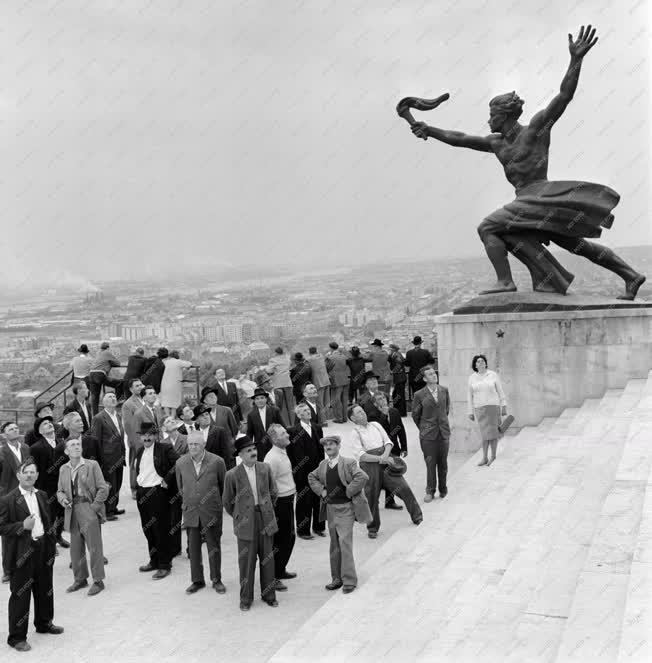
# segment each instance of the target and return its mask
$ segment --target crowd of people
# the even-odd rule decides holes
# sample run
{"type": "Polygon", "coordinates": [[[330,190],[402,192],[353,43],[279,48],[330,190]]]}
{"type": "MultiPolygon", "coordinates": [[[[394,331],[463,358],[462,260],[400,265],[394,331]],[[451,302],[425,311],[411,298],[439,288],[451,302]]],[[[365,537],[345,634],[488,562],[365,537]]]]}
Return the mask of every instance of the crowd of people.
{"type": "MultiPolygon", "coordinates": [[[[73,401],[66,405],[61,421],[55,420],[53,403],[36,403],[32,429],[23,434],[14,422],[2,424],[0,450],[0,534],[2,538],[3,582],[10,583],[8,645],[26,652],[31,595],[34,599],[34,626],[38,632],[58,634],[64,630],[53,622],[52,568],[59,548],[69,548],[73,581],[66,591],[96,595],[106,589],[102,526],[124,515],[120,500],[125,471],[139,513],[148,559],[138,570],[159,581],[170,575],[174,558],[185,551],[190,560],[190,595],[206,587],[201,547],[206,544],[210,585],[219,595],[228,591],[222,582],[221,542],[224,510],[232,519],[238,550],[240,609],[248,612],[254,600],[254,580],[258,564],[262,600],[272,607],[278,606],[277,596],[297,574],[288,569],[297,536],[307,541],[330,535],[330,582],[324,588],[351,593],[357,585],[352,539],[354,521],[366,524],[368,537],[375,540],[381,525],[380,497],[387,509],[406,510],[415,526],[423,522],[423,512],[404,476],[407,469],[406,382],[413,393],[411,415],[418,428],[427,476],[424,503],[446,497],[450,399],[446,387],[439,385],[433,357],[416,336],[405,358],[395,346],[388,354],[376,338],[368,355],[353,347],[347,354],[333,341],[325,357],[311,347],[307,359],[297,352],[293,363],[280,347],[249,389],[217,367],[206,379],[198,403],[182,402],[182,371],[191,366],[162,347],[151,362],[137,349],[121,381],[109,376],[117,361],[106,342],[93,360],[83,345],[73,364],[73,401]],[[350,422],[349,457],[340,456],[341,435],[323,433],[329,421],[350,422]]],[[[497,373],[488,370],[486,356],[473,357],[473,374],[469,380],[469,415],[477,420],[492,461],[506,404],[497,373]]]]}

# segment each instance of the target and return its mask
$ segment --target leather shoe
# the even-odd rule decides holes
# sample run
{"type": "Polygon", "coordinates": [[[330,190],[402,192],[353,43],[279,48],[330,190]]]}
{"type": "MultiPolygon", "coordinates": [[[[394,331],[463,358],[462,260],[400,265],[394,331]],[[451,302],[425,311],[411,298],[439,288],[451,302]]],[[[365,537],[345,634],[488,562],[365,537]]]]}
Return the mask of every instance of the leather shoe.
{"type": "Polygon", "coordinates": [[[243,611],[249,611],[251,607],[251,604],[243,602],[240,602],[240,610],[243,611]]]}
{"type": "Polygon", "coordinates": [[[268,606],[273,607],[278,607],[279,604],[278,603],[276,599],[269,600],[265,599],[263,599],[263,603],[264,601],[268,606]]]}
{"type": "Polygon", "coordinates": [[[142,572],[146,572],[157,571],[156,567],[149,563],[145,564],[147,565],[143,565],[139,567],[139,571],[142,572]]]}
{"type": "Polygon", "coordinates": [[[298,537],[304,540],[313,540],[314,538],[314,536],[309,534],[299,534],[298,537]]]}
{"type": "Polygon", "coordinates": [[[2,583],[9,583],[10,581],[10,575],[8,574],[3,574],[2,577],[2,583]]]}
{"type": "Polygon", "coordinates": [[[442,492],[440,492],[440,498],[445,498],[449,492],[446,490],[442,492]]]}
{"type": "Polygon", "coordinates": [[[59,546],[65,549],[70,548],[70,543],[61,537],[57,538],[57,542],[59,546]]]}
{"type": "Polygon", "coordinates": [[[344,585],[341,581],[334,581],[324,586],[326,590],[333,591],[339,589],[344,585]]]}
{"type": "Polygon", "coordinates": [[[113,514],[111,514],[106,516],[106,520],[109,521],[114,521],[118,520],[118,516],[113,514]]]}
{"type": "Polygon", "coordinates": [[[420,518],[414,521],[413,521],[415,525],[419,525],[423,522],[423,518],[420,518]]]}
{"type": "Polygon", "coordinates": [[[194,582],[185,590],[186,594],[193,594],[205,587],[205,582],[194,582]]]}
{"type": "Polygon", "coordinates": [[[389,503],[391,504],[386,504],[385,508],[391,510],[403,510],[404,507],[395,503],[389,503]]]}
{"type": "Polygon", "coordinates": [[[27,641],[21,641],[11,646],[17,651],[22,652],[26,652],[31,650],[31,647],[27,641]]]}
{"type": "Polygon", "coordinates": [[[342,591],[344,594],[348,594],[354,591],[357,588],[354,586],[344,586],[342,590],[342,591]]]}
{"type": "Polygon", "coordinates": [[[378,535],[378,533],[376,532],[370,532],[372,531],[368,532],[368,538],[372,539],[376,539],[378,535]]]}
{"type": "Polygon", "coordinates": [[[287,591],[287,586],[279,580],[277,580],[279,579],[275,580],[275,590],[278,591],[287,591]]]}
{"type": "Polygon", "coordinates": [[[212,583],[213,590],[214,589],[217,593],[222,594],[226,593],[226,588],[222,582],[220,581],[216,581],[212,583]]]}
{"type": "Polygon", "coordinates": [[[431,494],[426,494],[424,497],[424,501],[425,503],[429,503],[433,501],[433,495],[431,494]]]}
{"type": "Polygon", "coordinates": [[[106,588],[102,580],[94,581],[86,595],[93,596],[98,594],[106,588]]]}
{"type": "Polygon", "coordinates": [[[326,535],[324,531],[319,531],[313,530],[314,535],[321,537],[325,537],[326,535]]]}
{"type": "Polygon", "coordinates": [[[281,574],[279,574],[278,578],[281,579],[293,579],[297,577],[297,573],[293,572],[285,571],[281,574]]]}
{"type": "Polygon", "coordinates": [[[171,571],[168,569],[160,569],[156,571],[152,577],[155,581],[156,580],[162,579],[170,575],[171,571]]]}
{"type": "Polygon", "coordinates": [[[43,634],[51,634],[55,635],[62,634],[64,631],[63,627],[57,626],[51,623],[44,629],[36,629],[36,632],[43,634]]]}
{"type": "Polygon", "coordinates": [[[122,515],[126,513],[125,509],[116,509],[114,513],[116,514],[114,515],[122,515]]]}
{"type": "Polygon", "coordinates": [[[88,582],[87,580],[83,580],[81,581],[77,581],[73,582],[73,584],[66,589],[66,593],[71,593],[79,590],[80,589],[88,586],[88,582]]]}

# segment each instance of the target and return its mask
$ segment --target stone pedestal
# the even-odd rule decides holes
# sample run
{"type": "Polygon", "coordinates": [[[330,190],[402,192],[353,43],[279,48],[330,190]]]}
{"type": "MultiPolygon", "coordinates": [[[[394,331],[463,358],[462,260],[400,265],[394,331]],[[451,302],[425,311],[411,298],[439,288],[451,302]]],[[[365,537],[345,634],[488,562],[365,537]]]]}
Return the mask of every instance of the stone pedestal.
{"type": "Polygon", "coordinates": [[[468,419],[467,396],[472,357],[476,354],[487,355],[489,368],[499,372],[508,400],[508,411],[515,416],[514,427],[536,426],[546,417],[557,417],[565,408],[579,407],[585,399],[601,397],[607,389],[622,388],[629,379],[646,377],[652,366],[652,308],[597,310],[481,313],[461,315],[447,314],[436,317],[436,325],[440,382],[449,388],[451,400],[451,451],[469,451],[479,449],[481,442],[475,424],[468,419]]]}

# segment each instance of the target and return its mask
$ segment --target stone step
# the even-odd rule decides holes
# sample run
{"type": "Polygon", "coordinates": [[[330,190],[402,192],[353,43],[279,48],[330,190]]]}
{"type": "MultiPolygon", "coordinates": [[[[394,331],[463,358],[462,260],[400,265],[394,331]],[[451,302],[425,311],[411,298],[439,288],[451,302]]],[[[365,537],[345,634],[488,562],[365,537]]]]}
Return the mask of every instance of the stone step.
{"type": "Polygon", "coordinates": [[[645,497],[645,491],[652,465],[652,447],[648,444],[652,427],[646,430],[641,419],[644,414],[643,395],[648,393],[652,394],[652,377],[643,384],[635,386],[624,400],[633,395],[639,386],[637,404],[625,403],[628,414],[612,417],[613,426],[605,436],[605,452],[614,445],[615,429],[627,424],[627,433],[620,460],[596,523],[596,528],[581,571],[556,659],[560,663],[590,661],[613,663],[617,660],[626,605],[633,556],[638,536],[645,497]]]}
{"type": "Polygon", "coordinates": [[[627,417],[612,417],[627,393],[605,395],[605,399],[592,399],[569,418],[570,433],[560,422],[534,429],[523,429],[516,437],[500,440],[498,461],[489,468],[476,468],[478,454],[459,469],[448,497],[423,507],[437,518],[434,526],[405,529],[397,533],[359,569],[361,586],[350,596],[337,595],[327,602],[273,658],[274,662],[304,660],[306,641],[311,641],[311,660],[327,659],[344,652],[343,660],[504,661],[514,652],[511,660],[553,661],[581,564],[572,564],[578,553],[588,551],[602,503],[615,472],[627,429],[627,417]],[[528,633],[554,633],[553,644],[531,659],[515,652],[527,652],[528,633]],[[557,586],[561,597],[556,604],[541,577],[552,577],[560,564],[565,571],[557,586]],[[338,633],[337,653],[332,649],[333,633],[338,633]],[[536,612],[554,609],[566,614],[536,612]],[[589,426],[591,435],[581,435],[589,426]]]}

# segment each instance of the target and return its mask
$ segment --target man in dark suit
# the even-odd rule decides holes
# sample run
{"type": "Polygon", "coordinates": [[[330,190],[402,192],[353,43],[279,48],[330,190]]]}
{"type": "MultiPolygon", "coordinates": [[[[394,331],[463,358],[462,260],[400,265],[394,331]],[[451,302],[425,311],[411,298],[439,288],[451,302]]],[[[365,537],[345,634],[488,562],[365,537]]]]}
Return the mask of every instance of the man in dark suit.
{"type": "Polygon", "coordinates": [[[421,370],[426,366],[434,366],[435,360],[430,351],[421,347],[422,343],[422,338],[417,335],[413,339],[414,348],[406,352],[405,364],[409,369],[409,374],[408,378],[410,383],[411,392],[413,396],[419,390],[425,388],[425,383],[422,377],[421,370]]]}
{"type": "Polygon", "coordinates": [[[89,390],[85,382],[82,381],[72,386],[72,391],[75,396],[74,400],[70,404],[66,406],[63,412],[64,416],[70,412],[77,412],[81,417],[84,424],[83,433],[87,432],[90,428],[92,417],[92,410],[88,402],[89,390]]]}
{"type": "Polygon", "coordinates": [[[51,522],[46,493],[34,488],[38,475],[36,464],[30,458],[20,465],[17,474],[19,485],[0,499],[0,535],[7,538],[7,561],[10,572],[10,595],[8,608],[9,626],[8,644],[20,652],[31,650],[27,640],[31,596],[34,596],[34,620],[36,631],[40,633],[53,634],[63,634],[63,628],[53,624],[54,606],[53,576],[52,572],[56,550],[56,531],[51,522]]]}
{"type": "Polygon", "coordinates": [[[127,363],[127,367],[123,379],[124,385],[128,385],[130,380],[142,377],[146,370],[148,365],[148,360],[145,356],[144,348],[138,347],[133,354],[129,355],[127,363]]]}
{"type": "Polygon", "coordinates": [[[135,458],[138,448],[140,438],[138,433],[139,425],[136,421],[136,414],[145,404],[143,398],[145,391],[144,385],[139,377],[134,377],[124,382],[130,394],[129,398],[124,402],[121,408],[121,414],[123,426],[127,438],[128,452],[129,478],[132,498],[136,499],[135,464],[135,458]]]}
{"type": "MultiPolygon", "coordinates": [[[[12,422],[6,422],[0,429],[0,433],[6,438],[0,444],[0,498],[18,487],[18,479],[16,473],[19,467],[30,455],[30,448],[20,440],[20,431],[18,425],[12,422]]],[[[3,570],[2,583],[9,582],[9,573],[8,558],[6,550],[8,539],[2,536],[2,560],[3,570]]]]}
{"type": "Polygon", "coordinates": [[[392,374],[393,388],[391,395],[391,401],[392,407],[396,409],[402,417],[407,415],[406,404],[406,388],[407,376],[405,370],[405,360],[398,345],[391,343],[389,347],[391,351],[389,355],[389,363],[392,374]]]}
{"type": "Polygon", "coordinates": [[[232,441],[234,440],[239,431],[239,427],[235,417],[231,409],[226,406],[219,405],[216,391],[214,389],[204,388],[201,393],[201,403],[208,406],[210,409],[211,422],[215,425],[225,429],[230,436],[232,441]]]}
{"type": "Polygon", "coordinates": [[[322,429],[311,420],[311,414],[309,406],[303,402],[294,407],[297,423],[292,427],[288,429],[290,444],[286,450],[292,464],[297,493],[296,510],[297,535],[304,540],[311,540],[315,538],[311,533],[311,522],[314,533],[321,537],[325,537],[325,522],[321,520],[319,515],[320,505],[320,499],[310,488],[308,482],[308,475],[317,468],[324,456],[324,451],[320,441],[323,436],[322,429]]]}
{"type": "MultiPolygon", "coordinates": [[[[54,421],[54,407],[53,403],[38,402],[35,406],[34,413],[34,422],[41,418],[48,417],[52,418],[54,426],[56,441],[61,441],[63,436],[60,427],[54,421]]],[[[30,447],[34,444],[39,436],[33,429],[26,431],[24,441],[27,446],[30,447]]]]}
{"type": "Polygon", "coordinates": [[[228,471],[226,475],[223,502],[225,510],[233,519],[233,527],[238,545],[238,551],[240,586],[240,610],[249,611],[254,598],[254,585],[257,557],[260,561],[260,587],[263,601],[273,608],[278,606],[275,590],[276,585],[273,546],[273,536],[278,530],[274,507],[277,495],[277,489],[269,466],[256,460],[258,452],[255,443],[247,435],[236,439],[236,450],[242,461],[240,465],[228,471]]]}
{"type": "Polygon", "coordinates": [[[310,410],[312,423],[324,427],[328,424],[322,423],[324,420],[323,408],[318,401],[318,395],[319,393],[317,387],[308,381],[303,388],[303,397],[299,402],[308,405],[310,410]]]}
{"type": "Polygon", "coordinates": [[[346,423],[346,413],[348,406],[348,389],[350,381],[350,370],[347,364],[347,357],[339,347],[338,342],[332,341],[329,345],[330,350],[326,357],[325,362],[327,370],[329,374],[331,385],[331,401],[335,423],[346,423]]]}
{"type": "Polygon", "coordinates": [[[56,531],[56,541],[62,548],[69,548],[69,543],[62,537],[63,525],[63,509],[56,498],[59,469],[67,460],[62,444],[56,438],[52,417],[44,417],[36,420],[34,427],[34,432],[36,440],[30,449],[30,453],[36,465],[38,476],[36,483],[37,488],[45,492],[48,498],[48,504],[50,511],[50,520],[56,531]]]}
{"type": "Polygon", "coordinates": [[[235,466],[234,448],[229,435],[226,429],[215,425],[211,422],[210,413],[211,411],[209,406],[201,404],[194,408],[194,418],[197,425],[197,430],[201,432],[206,443],[206,450],[214,454],[218,455],[224,460],[227,470],[235,466]]]}
{"type": "Polygon", "coordinates": [[[153,579],[158,580],[166,577],[171,573],[173,543],[171,529],[171,517],[170,496],[177,493],[175,467],[178,457],[171,444],[158,442],[158,432],[152,422],[141,423],[140,433],[142,446],[138,451],[136,457],[137,504],[140,515],[142,528],[148,544],[149,562],[138,569],[142,572],[155,571],[153,579]]]}
{"type": "Polygon", "coordinates": [[[125,435],[122,422],[116,411],[117,401],[115,394],[110,392],[105,394],[102,402],[105,409],[94,416],[91,428],[92,435],[99,441],[101,460],[101,466],[105,479],[109,483],[110,491],[106,504],[107,521],[117,520],[117,516],[125,513],[124,509],[118,509],[120,488],[122,484],[125,461],[125,446],[124,439],[125,435]]]}
{"type": "Polygon", "coordinates": [[[412,409],[412,417],[419,430],[421,447],[423,452],[427,470],[427,484],[424,502],[431,502],[437,489],[437,480],[439,480],[439,492],[443,499],[447,494],[447,458],[449,449],[450,429],[448,418],[450,403],[448,390],[438,384],[438,376],[436,371],[433,367],[427,366],[421,372],[422,379],[425,380],[426,386],[414,394],[412,409]]]}
{"type": "Polygon", "coordinates": [[[135,431],[139,431],[142,423],[148,422],[153,423],[157,431],[161,431],[163,422],[165,415],[161,406],[156,404],[157,396],[156,390],[151,386],[145,386],[143,393],[143,404],[135,413],[133,419],[133,426],[135,431]]]}
{"type": "Polygon", "coordinates": [[[382,417],[382,413],[375,404],[374,398],[377,393],[381,393],[378,381],[378,375],[371,371],[367,371],[364,376],[364,383],[365,389],[358,399],[358,403],[364,410],[367,415],[367,420],[379,422],[382,417]]]}
{"type": "Polygon", "coordinates": [[[188,453],[177,460],[175,469],[177,485],[183,508],[183,518],[182,525],[187,531],[191,573],[191,585],[186,589],[186,593],[193,594],[205,586],[204,572],[202,560],[202,538],[206,541],[209,564],[210,579],[215,592],[222,594],[226,591],[221,579],[222,494],[224,490],[226,467],[222,458],[205,450],[206,443],[199,431],[193,431],[187,439],[188,453]]]}
{"type": "Polygon", "coordinates": [[[194,412],[192,407],[187,404],[182,404],[176,409],[176,418],[181,421],[182,425],[178,429],[179,433],[186,436],[189,436],[190,432],[196,430],[194,418],[194,412]]]}
{"type": "Polygon", "coordinates": [[[217,397],[217,404],[228,407],[232,410],[237,422],[241,421],[242,417],[240,412],[239,399],[237,387],[233,382],[227,381],[225,372],[223,368],[218,368],[215,372],[214,379],[208,382],[207,385],[213,388],[217,397]]]}
{"type": "Polygon", "coordinates": [[[262,462],[267,452],[271,449],[272,445],[268,437],[267,432],[268,428],[274,423],[285,426],[280,409],[274,406],[269,405],[267,392],[261,388],[255,389],[253,397],[254,407],[249,414],[247,418],[247,436],[253,440],[258,452],[258,460],[262,462]]]}

